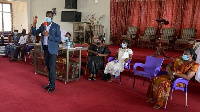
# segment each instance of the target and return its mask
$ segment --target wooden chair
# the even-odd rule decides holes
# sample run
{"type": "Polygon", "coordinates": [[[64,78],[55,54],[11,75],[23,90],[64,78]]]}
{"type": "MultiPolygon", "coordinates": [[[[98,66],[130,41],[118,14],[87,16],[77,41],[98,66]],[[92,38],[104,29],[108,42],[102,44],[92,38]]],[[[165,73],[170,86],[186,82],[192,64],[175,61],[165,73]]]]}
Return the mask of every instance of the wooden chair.
{"type": "Polygon", "coordinates": [[[188,48],[188,46],[190,42],[190,41],[194,41],[196,33],[197,30],[194,28],[184,28],[182,34],[181,38],[176,40],[175,43],[175,49],[178,50],[182,50],[186,48],[187,46],[188,48]]]}
{"type": "Polygon", "coordinates": [[[156,32],[156,28],[152,27],[146,27],[145,32],[143,36],[139,36],[138,42],[139,40],[139,45],[143,47],[144,46],[149,47],[147,48],[152,47],[153,48],[155,44],[155,38],[156,32]]]}
{"type": "Polygon", "coordinates": [[[161,42],[162,46],[166,47],[168,50],[169,48],[173,49],[174,43],[174,39],[175,35],[174,37],[175,33],[175,28],[164,28],[161,36],[161,42]]]}
{"type": "Polygon", "coordinates": [[[133,44],[137,45],[137,27],[135,26],[130,26],[129,28],[128,26],[127,34],[126,35],[122,35],[121,40],[121,41],[125,39],[129,40],[130,44],[130,46],[133,44]]]}

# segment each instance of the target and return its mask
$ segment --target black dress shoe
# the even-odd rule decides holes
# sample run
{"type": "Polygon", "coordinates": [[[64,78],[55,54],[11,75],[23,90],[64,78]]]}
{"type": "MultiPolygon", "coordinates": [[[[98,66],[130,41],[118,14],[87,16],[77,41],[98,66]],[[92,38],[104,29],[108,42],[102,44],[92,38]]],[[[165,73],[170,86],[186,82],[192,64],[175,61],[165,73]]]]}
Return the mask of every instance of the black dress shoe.
{"type": "Polygon", "coordinates": [[[4,58],[8,57],[8,55],[3,55],[5,56],[1,56],[4,58]]]}
{"type": "Polygon", "coordinates": [[[47,85],[44,87],[42,88],[47,89],[51,88],[51,85],[49,84],[47,85]]]}
{"type": "Polygon", "coordinates": [[[49,93],[53,92],[55,89],[56,88],[50,88],[46,91],[49,93]]]}

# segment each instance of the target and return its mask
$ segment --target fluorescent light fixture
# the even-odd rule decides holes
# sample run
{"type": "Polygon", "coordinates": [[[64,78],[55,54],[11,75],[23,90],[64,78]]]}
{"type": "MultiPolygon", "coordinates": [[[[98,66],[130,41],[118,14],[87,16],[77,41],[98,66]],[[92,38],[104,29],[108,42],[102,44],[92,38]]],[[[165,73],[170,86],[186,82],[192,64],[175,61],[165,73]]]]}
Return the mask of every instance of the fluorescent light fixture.
{"type": "Polygon", "coordinates": [[[98,3],[98,0],[95,0],[95,3],[98,3]]]}

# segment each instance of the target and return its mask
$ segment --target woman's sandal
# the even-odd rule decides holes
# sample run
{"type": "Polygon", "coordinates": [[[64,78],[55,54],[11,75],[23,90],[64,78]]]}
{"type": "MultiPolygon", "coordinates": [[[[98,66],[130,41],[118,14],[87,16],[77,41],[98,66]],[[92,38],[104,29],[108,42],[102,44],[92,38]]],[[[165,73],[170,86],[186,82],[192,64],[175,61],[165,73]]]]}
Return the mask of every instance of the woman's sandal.
{"type": "Polygon", "coordinates": [[[154,103],[154,102],[153,98],[151,98],[145,102],[149,103],[154,103]]]}
{"type": "Polygon", "coordinates": [[[114,80],[109,80],[106,82],[114,82],[114,80]]]}
{"type": "Polygon", "coordinates": [[[155,104],[153,108],[156,109],[160,109],[161,106],[157,104],[155,104]]]}

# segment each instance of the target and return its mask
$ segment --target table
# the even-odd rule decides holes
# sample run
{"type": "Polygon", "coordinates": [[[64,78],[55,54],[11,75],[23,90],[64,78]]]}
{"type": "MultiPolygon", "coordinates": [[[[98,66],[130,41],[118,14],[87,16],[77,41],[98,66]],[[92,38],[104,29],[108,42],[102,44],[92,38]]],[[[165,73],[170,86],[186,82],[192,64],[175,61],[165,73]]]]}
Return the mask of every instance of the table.
{"type": "MultiPolygon", "coordinates": [[[[59,45],[59,51],[56,62],[56,79],[63,81],[66,85],[66,82],[72,81],[80,79],[81,65],[81,52],[82,50],[86,50],[89,48],[85,47],[80,47],[72,48],[68,49],[63,46],[64,45],[59,45]]],[[[34,47],[34,66],[35,74],[39,73],[40,74],[47,76],[48,76],[48,72],[43,56],[41,49],[41,44],[39,43],[31,43],[28,45],[33,45],[34,47]]]]}

